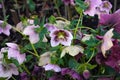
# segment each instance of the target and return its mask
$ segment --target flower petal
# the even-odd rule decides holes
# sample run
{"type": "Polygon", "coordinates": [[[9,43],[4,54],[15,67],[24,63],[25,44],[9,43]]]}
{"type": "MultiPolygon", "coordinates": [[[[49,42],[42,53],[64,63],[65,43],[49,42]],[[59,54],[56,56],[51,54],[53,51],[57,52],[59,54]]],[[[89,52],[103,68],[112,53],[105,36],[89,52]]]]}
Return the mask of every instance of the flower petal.
{"type": "Polygon", "coordinates": [[[54,47],[60,44],[60,41],[56,41],[54,37],[52,38],[51,38],[50,42],[52,47],[54,47]]]}
{"type": "Polygon", "coordinates": [[[112,30],[113,32],[113,28],[111,29],[105,33],[104,37],[103,38],[103,42],[101,48],[102,53],[105,58],[106,56],[105,55],[106,51],[110,49],[113,45],[112,40],[111,39],[113,35],[112,30]]]}
{"type": "Polygon", "coordinates": [[[77,56],[75,55],[79,54],[79,52],[83,53],[84,49],[83,47],[79,46],[71,46],[67,47],[63,49],[61,54],[61,58],[66,54],[64,53],[69,53],[69,55],[73,56],[77,56]]]}
{"type": "Polygon", "coordinates": [[[57,65],[52,64],[48,64],[44,66],[42,67],[44,67],[46,71],[51,70],[55,71],[56,72],[60,72],[61,70],[61,68],[57,65]]]}
{"type": "Polygon", "coordinates": [[[6,43],[7,46],[11,48],[19,50],[17,49],[19,49],[17,44],[13,43],[6,43]]]}
{"type": "Polygon", "coordinates": [[[7,35],[8,37],[10,34],[10,29],[13,27],[11,25],[7,24],[6,27],[3,28],[3,33],[7,35]]]}

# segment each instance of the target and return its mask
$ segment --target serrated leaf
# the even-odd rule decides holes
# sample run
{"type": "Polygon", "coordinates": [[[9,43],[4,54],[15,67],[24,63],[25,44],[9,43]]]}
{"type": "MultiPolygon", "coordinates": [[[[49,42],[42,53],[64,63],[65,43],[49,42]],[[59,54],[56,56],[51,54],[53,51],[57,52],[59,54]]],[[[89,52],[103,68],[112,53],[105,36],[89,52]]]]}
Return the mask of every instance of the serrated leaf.
{"type": "Polygon", "coordinates": [[[69,67],[73,69],[76,69],[79,65],[79,63],[74,59],[70,59],[68,63],[69,67]]]}
{"type": "Polygon", "coordinates": [[[56,22],[56,18],[54,16],[50,16],[48,20],[50,21],[48,22],[54,24],[56,22]]]}
{"type": "Polygon", "coordinates": [[[85,44],[88,46],[94,47],[97,46],[99,41],[95,38],[93,37],[89,38],[91,39],[85,41],[85,44]]]}

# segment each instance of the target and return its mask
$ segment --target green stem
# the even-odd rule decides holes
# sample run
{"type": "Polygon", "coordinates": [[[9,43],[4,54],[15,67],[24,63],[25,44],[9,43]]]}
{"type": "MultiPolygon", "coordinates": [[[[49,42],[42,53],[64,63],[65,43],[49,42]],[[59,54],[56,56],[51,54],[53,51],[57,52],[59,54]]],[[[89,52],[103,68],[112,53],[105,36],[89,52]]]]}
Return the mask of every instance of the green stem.
{"type": "Polygon", "coordinates": [[[84,28],[92,30],[93,32],[97,32],[95,30],[89,27],[81,27],[79,28],[84,28]]]}
{"type": "Polygon", "coordinates": [[[12,78],[11,76],[12,80],[16,80],[12,75],[12,78]]]}
{"type": "Polygon", "coordinates": [[[39,56],[28,50],[24,50],[31,54],[39,58],[39,56]]]}
{"type": "Polygon", "coordinates": [[[59,16],[61,16],[61,14],[56,2],[56,0],[54,0],[55,5],[59,16]]]}
{"type": "Polygon", "coordinates": [[[29,70],[28,70],[24,64],[21,65],[26,72],[30,75],[31,74],[29,70]]]}
{"type": "Polygon", "coordinates": [[[35,53],[35,55],[39,56],[33,44],[30,42],[31,45],[35,53]]]}
{"type": "Polygon", "coordinates": [[[60,19],[64,21],[68,22],[68,20],[62,17],[56,17],[56,19],[60,19]]]}
{"type": "Polygon", "coordinates": [[[79,19],[74,32],[74,40],[76,37],[76,35],[78,28],[81,18],[80,16],[79,19]]]}
{"type": "Polygon", "coordinates": [[[4,0],[1,0],[2,5],[3,9],[2,7],[3,12],[4,20],[6,19],[6,12],[4,2],[4,0]]]}
{"type": "Polygon", "coordinates": [[[93,52],[90,58],[89,59],[86,63],[89,63],[92,59],[94,55],[94,49],[93,52]]]}

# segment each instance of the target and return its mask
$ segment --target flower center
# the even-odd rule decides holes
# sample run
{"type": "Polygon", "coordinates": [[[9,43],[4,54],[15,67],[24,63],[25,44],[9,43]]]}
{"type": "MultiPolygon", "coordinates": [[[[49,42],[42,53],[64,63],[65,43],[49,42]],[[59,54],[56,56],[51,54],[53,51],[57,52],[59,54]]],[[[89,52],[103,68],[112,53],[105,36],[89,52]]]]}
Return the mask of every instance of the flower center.
{"type": "Polygon", "coordinates": [[[63,32],[59,32],[57,36],[58,36],[59,39],[64,39],[65,35],[65,33],[63,32]]]}
{"type": "Polygon", "coordinates": [[[104,8],[109,8],[110,4],[109,6],[109,2],[105,2],[103,5],[104,8]]]}

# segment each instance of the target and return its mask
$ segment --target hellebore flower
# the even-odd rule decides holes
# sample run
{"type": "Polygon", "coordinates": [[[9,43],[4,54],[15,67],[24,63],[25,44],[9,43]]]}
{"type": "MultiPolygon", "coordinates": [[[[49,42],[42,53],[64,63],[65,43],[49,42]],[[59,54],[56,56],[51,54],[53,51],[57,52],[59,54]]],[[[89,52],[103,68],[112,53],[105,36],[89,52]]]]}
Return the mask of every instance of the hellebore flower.
{"type": "Polygon", "coordinates": [[[20,75],[20,80],[29,80],[28,76],[26,72],[22,72],[20,75]]]}
{"type": "Polygon", "coordinates": [[[120,51],[120,46],[119,45],[115,45],[111,48],[111,52],[109,56],[108,54],[107,61],[106,59],[104,63],[108,66],[112,67],[114,69],[118,72],[120,72],[120,53],[119,49],[120,51]]]}
{"type": "Polygon", "coordinates": [[[52,64],[48,64],[42,67],[46,68],[45,69],[45,71],[52,70],[56,72],[60,72],[61,70],[61,69],[58,65],[52,64]]]}
{"type": "Polygon", "coordinates": [[[51,41],[51,46],[54,47],[60,44],[64,45],[65,46],[70,46],[71,44],[71,40],[72,42],[73,37],[71,33],[69,31],[60,29],[57,29],[55,30],[50,33],[51,41]]]}
{"type": "Polygon", "coordinates": [[[49,80],[65,80],[63,76],[61,75],[57,75],[57,74],[49,78],[49,80]]]}
{"type": "Polygon", "coordinates": [[[46,27],[48,31],[52,32],[54,30],[58,28],[52,24],[48,23],[47,23],[43,26],[46,27]]]}
{"type": "Polygon", "coordinates": [[[91,16],[94,16],[96,13],[96,7],[97,7],[103,2],[100,0],[85,0],[85,4],[89,5],[88,6],[88,7],[84,12],[85,15],[89,14],[87,15],[91,16]]]}
{"type": "Polygon", "coordinates": [[[113,32],[113,28],[111,29],[105,33],[105,34],[103,38],[103,42],[101,48],[102,53],[105,58],[106,56],[105,55],[106,51],[110,49],[113,45],[112,39],[111,39],[113,35],[112,30],[113,32]]]}
{"type": "Polygon", "coordinates": [[[3,33],[8,36],[10,35],[10,29],[13,27],[9,24],[5,23],[5,22],[0,20],[0,34],[3,33]]]}
{"type": "Polygon", "coordinates": [[[119,49],[120,51],[120,46],[117,44],[116,44],[110,49],[111,53],[108,54],[107,58],[103,58],[105,57],[101,54],[103,53],[98,53],[96,57],[96,62],[99,64],[103,64],[108,66],[112,68],[117,72],[120,72],[120,53],[119,49]]]}
{"type": "Polygon", "coordinates": [[[55,52],[51,52],[49,51],[47,52],[46,52],[41,55],[40,56],[39,63],[38,64],[39,66],[43,66],[50,63],[51,59],[50,59],[52,54],[55,52]]]}
{"type": "Polygon", "coordinates": [[[102,3],[96,8],[97,12],[97,14],[101,14],[104,13],[109,14],[110,11],[112,7],[112,4],[108,1],[102,1],[102,3]]]}
{"type": "Polygon", "coordinates": [[[75,71],[69,68],[62,68],[61,73],[63,75],[69,75],[74,79],[79,80],[83,80],[83,78],[75,71]]]}
{"type": "Polygon", "coordinates": [[[114,28],[116,32],[120,33],[120,9],[118,10],[112,14],[100,14],[100,17],[99,24],[106,26],[109,26],[114,28]]]}
{"type": "Polygon", "coordinates": [[[7,78],[8,79],[12,77],[12,74],[17,75],[19,74],[17,67],[13,64],[12,63],[10,64],[5,64],[7,65],[0,64],[0,77],[7,78]]]}
{"type": "Polygon", "coordinates": [[[8,47],[8,59],[13,58],[18,60],[19,64],[21,64],[25,61],[25,57],[26,57],[25,53],[23,54],[21,54],[19,48],[17,44],[13,43],[6,43],[6,44],[8,47]]]}
{"type": "Polygon", "coordinates": [[[66,27],[70,25],[70,21],[57,20],[56,19],[56,23],[54,25],[59,29],[64,29],[64,27],[66,27]]]}
{"type": "Polygon", "coordinates": [[[24,29],[23,34],[30,36],[29,37],[30,42],[33,43],[33,44],[38,42],[39,40],[39,35],[35,30],[35,28],[38,28],[40,26],[30,25],[32,26],[28,26],[24,29]]]}
{"type": "Polygon", "coordinates": [[[63,1],[65,5],[70,5],[68,4],[75,5],[74,0],[61,0],[63,1]]]}
{"type": "Polygon", "coordinates": [[[80,46],[70,46],[68,47],[67,47],[63,49],[61,55],[61,59],[64,55],[65,56],[66,53],[69,53],[69,55],[74,56],[75,56],[81,52],[82,54],[84,50],[84,48],[80,46]]]}

